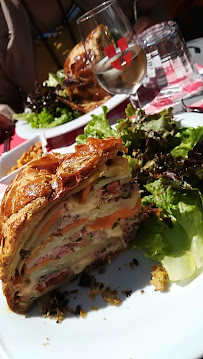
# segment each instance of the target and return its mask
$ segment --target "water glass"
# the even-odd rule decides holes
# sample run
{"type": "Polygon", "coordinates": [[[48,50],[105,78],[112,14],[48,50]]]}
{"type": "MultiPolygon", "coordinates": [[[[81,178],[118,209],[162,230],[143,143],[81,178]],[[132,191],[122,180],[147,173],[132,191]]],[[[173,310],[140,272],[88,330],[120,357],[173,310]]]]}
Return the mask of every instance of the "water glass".
{"type": "Polygon", "coordinates": [[[184,88],[192,84],[196,81],[201,80],[200,76],[188,50],[177,23],[173,21],[167,21],[155,25],[142,32],[139,36],[140,41],[145,51],[147,59],[147,73],[143,82],[143,87],[153,89],[159,93],[159,98],[166,97],[171,99],[174,101],[179,100],[184,88]]]}

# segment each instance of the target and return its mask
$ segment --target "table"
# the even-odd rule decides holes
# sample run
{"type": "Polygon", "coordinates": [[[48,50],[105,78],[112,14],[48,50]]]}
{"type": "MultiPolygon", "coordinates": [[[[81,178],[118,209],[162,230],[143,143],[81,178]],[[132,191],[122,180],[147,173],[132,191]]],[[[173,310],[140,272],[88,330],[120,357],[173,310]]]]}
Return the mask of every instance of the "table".
{"type": "MultiPolygon", "coordinates": [[[[81,127],[77,129],[68,133],[55,137],[47,140],[48,145],[47,146],[48,151],[52,149],[58,148],[61,147],[68,146],[74,143],[77,136],[78,135],[83,133],[84,127],[81,127]]],[[[112,124],[116,122],[119,119],[125,116],[125,109],[129,101],[127,99],[115,108],[110,111],[107,115],[108,121],[112,124]]],[[[10,144],[10,149],[12,149],[16,147],[25,141],[26,140],[21,138],[15,133],[12,137],[10,144]]],[[[4,146],[3,144],[4,143],[0,144],[0,155],[2,155],[4,146]]]]}
{"type": "MultiPolygon", "coordinates": [[[[77,135],[83,133],[83,127],[78,129],[61,136],[58,136],[47,141],[48,143],[47,149],[49,150],[70,145],[74,142],[77,135]]],[[[187,42],[187,45],[195,62],[203,66],[203,38],[200,38],[187,42]],[[194,51],[196,46],[199,50],[194,51]]],[[[129,101],[126,100],[121,104],[112,110],[108,113],[107,117],[111,124],[115,123],[117,119],[122,118],[125,114],[125,109],[129,101]]],[[[25,141],[25,140],[17,136],[15,133],[11,140],[11,150],[17,146],[25,141]]],[[[174,104],[174,113],[178,113],[182,112],[182,106],[179,104],[174,104]]],[[[3,152],[3,144],[0,144],[0,156],[3,152]]],[[[201,95],[196,97],[196,102],[203,96],[201,95]]]]}

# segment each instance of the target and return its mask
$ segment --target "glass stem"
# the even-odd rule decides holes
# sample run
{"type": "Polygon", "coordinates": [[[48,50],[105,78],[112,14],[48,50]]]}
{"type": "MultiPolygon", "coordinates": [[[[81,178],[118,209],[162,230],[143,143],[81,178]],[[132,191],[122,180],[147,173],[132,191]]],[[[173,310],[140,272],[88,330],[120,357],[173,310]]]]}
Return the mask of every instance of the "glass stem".
{"type": "Polygon", "coordinates": [[[142,109],[141,108],[141,106],[138,95],[137,93],[136,93],[132,95],[131,94],[129,98],[131,103],[133,106],[133,107],[138,108],[142,109]]]}

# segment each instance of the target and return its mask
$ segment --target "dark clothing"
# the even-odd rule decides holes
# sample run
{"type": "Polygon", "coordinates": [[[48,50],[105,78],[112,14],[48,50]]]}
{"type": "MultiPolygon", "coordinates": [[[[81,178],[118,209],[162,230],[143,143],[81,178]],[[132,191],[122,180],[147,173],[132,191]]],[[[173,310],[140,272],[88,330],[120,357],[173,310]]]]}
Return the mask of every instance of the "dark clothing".
{"type": "MultiPolygon", "coordinates": [[[[76,23],[76,18],[82,14],[78,6],[74,4],[77,3],[83,11],[87,11],[102,2],[102,0],[77,0],[74,2],[71,0],[0,0],[0,104],[7,104],[14,110],[18,112],[22,110],[22,96],[30,93],[34,90],[34,86],[36,79],[40,82],[46,80],[49,72],[55,72],[63,66],[66,57],[71,48],[80,40],[79,32],[76,23]],[[64,26],[60,27],[61,23],[64,26]]],[[[117,0],[128,17],[133,17],[133,4],[134,0],[127,0],[127,7],[126,0],[117,0]]]]}
{"type": "Polygon", "coordinates": [[[177,1],[177,3],[176,7],[171,9],[172,16],[177,23],[178,23],[184,38],[187,41],[200,37],[203,37],[203,28],[202,24],[203,14],[203,0],[195,1],[190,1],[185,1],[185,3],[180,2],[182,1],[177,1]],[[178,5],[179,2],[179,7],[178,5]]]}
{"type": "Polygon", "coordinates": [[[64,62],[68,52],[80,39],[76,29],[71,29],[68,20],[65,25],[65,16],[72,5],[72,1],[58,0],[0,0],[0,104],[7,104],[17,112],[22,110],[22,98],[23,94],[31,93],[34,89],[35,80],[42,81],[46,80],[48,72],[54,72],[63,67],[64,62]],[[63,23],[64,27],[56,28],[63,23]],[[75,36],[70,36],[73,32],[75,36]]]}

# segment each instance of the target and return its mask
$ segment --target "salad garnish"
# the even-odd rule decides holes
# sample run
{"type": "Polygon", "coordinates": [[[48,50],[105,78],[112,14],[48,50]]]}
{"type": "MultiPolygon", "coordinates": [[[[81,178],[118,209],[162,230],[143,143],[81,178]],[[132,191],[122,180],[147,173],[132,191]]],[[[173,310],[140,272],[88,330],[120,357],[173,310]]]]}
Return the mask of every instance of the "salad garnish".
{"type": "Polygon", "coordinates": [[[79,135],[76,139],[77,144],[85,143],[88,137],[104,138],[110,136],[121,137],[128,150],[127,158],[133,170],[134,177],[140,186],[142,201],[141,225],[131,247],[144,250],[146,256],[160,262],[167,271],[171,281],[178,281],[193,277],[203,269],[203,187],[202,183],[203,175],[203,127],[191,128],[182,128],[178,122],[174,120],[172,108],[153,115],[148,115],[142,110],[134,108],[130,103],[126,110],[126,118],[118,120],[115,129],[112,129],[106,117],[108,111],[107,107],[103,106],[103,113],[98,116],[92,115],[92,120],[86,125],[83,135],[79,135]]]}
{"type": "Polygon", "coordinates": [[[25,105],[26,111],[23,113],[13,115],[13,120],[22,120],[28,122],[32,128],[51,128],[68,122],[72,120],[81,116],[81,112],[73,109],[69,106],[61,101],[60,98],[64,98],[66,95],[66,91],[62,86],[65,76],[63,70],[59,70],[56,74],[49,74],[49,79],[42,84],[36,83],[34,93],[30,95],[26,101],[25,105]]]}

